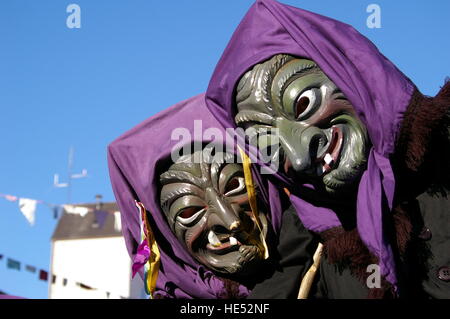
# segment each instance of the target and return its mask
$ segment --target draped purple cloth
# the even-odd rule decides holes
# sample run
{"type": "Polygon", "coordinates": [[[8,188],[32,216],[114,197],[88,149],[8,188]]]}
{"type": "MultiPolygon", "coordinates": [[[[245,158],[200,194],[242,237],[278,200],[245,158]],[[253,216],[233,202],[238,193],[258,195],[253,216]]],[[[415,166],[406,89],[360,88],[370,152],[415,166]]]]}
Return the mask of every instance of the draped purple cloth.
{"type": "Polygon", "coordinates": [[[0,299],[27,299],[25,298],[11,295],[4,295],[0,294],[0,299]]]}
{"type": "MultiPolygon", "coordinates": [[[[145,207],[149,214],[149,221],[161,254],[161,264],[157,282],[155,296],[178,298],[220,298],[224,292],[224,283],[210,271],[193,259],[189,253],[171,231],[159,204],[159,175],[172,163],[170,153],[175,146],[180,144],[177,133],[172,140],[172,135],[175,129],[183,129],[192,135],[183,144],[189,144],[193,141],[209,142],[214,138],[207,138],[201,137],[208,128],[217,128],[221,133],[225,132],[221,125],[210,113],[205,104],[205,95],[201,94],[173,106],[155,115],[124,134],[110,144],[108,150],[108,161],[112,186],[121,213],[122,225],[122,230],[130,257],[134,260],[141,242],[140,225],[140,214],[135,205],[135,200],[140,201],[145,207]],[[194,120],[201,120],[201,130],[194,130],[194,120]]],[[[279,225],[281,209],[277,200],[270,203],[272,218],[275,224],[279,225]]],[[[272,184],[265,189],[260,187],[261,196],[266,203],[273,186],[272,184]]],[[[240,285],[240,294],[245,297],[249,292],[246,287],[240,285]]]]}
{"type": "MultiPolygon", "coordinates": [[[[371,252],[379,258],[381,273],[396,287],[395,267],[392,250],[382,231],[383,215],[391,213],[395,183],[389,157],[394,152],[394,145],[402,118],[414,89],[413,83],[379,52],[375,45],[349,25],[326,17],[270,0],[258,0],[249,10],[234,33],[215,70],[206,93],[206,102],[208,107],[224,127],[235,126],[233,118],[235,114],[234,89],[241,76],[254,65],[264,61],[277,54],[289,54],[314,60],[324,72],[343,92],[354,107],[358,115],[367,128],[373,146],[370,151],[367,170],[363,174],[359,185],[357,201],[357,226],[361,238],[371,252]]],[[[313,206],[295,195],[290,195],[291,201],[304,225],[311,230],[318,232],[341,225],[335,213],[327,208],[313,206]]],[[[293,188],[289,181],[281,174],[276,173],[274,177],[293,188]]]]}

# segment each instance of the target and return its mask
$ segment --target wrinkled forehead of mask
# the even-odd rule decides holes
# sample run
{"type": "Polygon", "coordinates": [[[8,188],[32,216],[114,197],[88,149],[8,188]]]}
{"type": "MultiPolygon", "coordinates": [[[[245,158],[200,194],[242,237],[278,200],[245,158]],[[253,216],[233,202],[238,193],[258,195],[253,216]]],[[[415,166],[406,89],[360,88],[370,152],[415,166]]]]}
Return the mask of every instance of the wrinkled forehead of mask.
{"type": "Polygon", "coordinates": [[[283,54],[279,54],[264,62],[255,65],[240,78],[236,90],[236,101],[239,111],[246,110],[274,115],[279,115],[283,98],[282,93],[287,86],[295,79],[301,76],[306,76],[311,74],[315,74],[315,81],[330,81],[317,65],[314,61],[295,57],[290,55],[283,54]]]}

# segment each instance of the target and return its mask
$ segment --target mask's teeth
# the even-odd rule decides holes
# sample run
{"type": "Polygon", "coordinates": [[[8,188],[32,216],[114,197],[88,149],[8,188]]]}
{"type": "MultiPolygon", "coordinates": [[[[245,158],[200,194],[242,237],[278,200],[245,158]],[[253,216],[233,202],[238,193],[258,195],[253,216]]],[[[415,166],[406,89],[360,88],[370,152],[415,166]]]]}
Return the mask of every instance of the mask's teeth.
{"type": "Polygon", "coordinates": [[[328,153],[327,153],[324,158],[325,163],[329,165],[331,164],[333,160],[332,156],[328,153]]]}
{"type": "Polygon", "coordinates": [[[231,246],[236,245],[237,245],[238,242],[236,238],[231,236],[230,238],[229,236],[229,241],[231,246]]]}
{"type": "Polygon", "coordinates": [[[210,230],[208,234],[208,240],[211,245],[215,247],[217,247],[221,245],[221,243],[217,236],[214,232],[210,230]]]}

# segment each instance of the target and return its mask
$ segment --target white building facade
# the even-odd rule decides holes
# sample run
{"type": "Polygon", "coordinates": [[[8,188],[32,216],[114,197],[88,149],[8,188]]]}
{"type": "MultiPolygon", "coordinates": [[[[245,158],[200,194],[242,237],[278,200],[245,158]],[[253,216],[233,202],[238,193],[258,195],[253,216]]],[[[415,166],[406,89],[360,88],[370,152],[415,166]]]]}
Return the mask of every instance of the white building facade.
{"type": "Polygon", "coordinates": [[[52,237],[52,244],[51,265],[49,277],[49,299],[114,299],[129,298],[136,299],[145,298],[142,281],[138,274],[132,281],[131,274],[131,261],[126,249],[120,226],[120,214],[115,203],[104,203],[102,204],[81,204],[76,207],[85,207],[89,209],[88,213],[84,215],[70,214],[65,212],[61,218],[52,237]]]}

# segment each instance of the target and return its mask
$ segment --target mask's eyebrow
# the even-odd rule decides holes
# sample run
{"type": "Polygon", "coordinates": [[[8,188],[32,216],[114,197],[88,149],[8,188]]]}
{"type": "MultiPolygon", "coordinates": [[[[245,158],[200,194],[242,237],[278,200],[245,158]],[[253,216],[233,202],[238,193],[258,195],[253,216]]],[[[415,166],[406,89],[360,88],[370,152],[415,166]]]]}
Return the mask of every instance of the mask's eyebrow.
{"type": "Polygon", "coordinates": [[[235,123],[238,125],[244,123],[251,122],[255,122],[259,124],[273,125],[274,119],[272,115],[252,110],[243,110],[239,112],[238,112],[236,116],[235,117],[235,123]]]}
{"type": "Polygon", "coordinates": [[[226,191],[225,192],[228,183],[235,177],[240,177],[244,178],[244,174],[242,165],[231,163],[233,164],[229,164],[225,165],[221,171],[219,179],[219,188],[221,192],[225,195],[226,191]]]}
{"type": "Polygon", "coordinates": [[[294,76],[305,76],[309,74],[315,73],[319,73],[321,71],[315,63],[311,61],[311,64],[306,63],[302,64],[300,63],[296,65],[293,63],[296,61],[292,61],[293,67],[288,69],[284,69],[280,70],[281,74],[277,76],[278,83],[274,82],[281,91],[284,91],[285,87],[291,82],[289,80],[294,76]]]}
{"type": "Polygon", "coordinates": [[[203,196],[204,181],[200,178],[186,171],[168,170],[160,175],[160,181],[163,186],[161,192],[160,204],[163,210],[167,210],[174,201],[178,198],[183,196],[190,195],[203,196]]]}
{"type": "Polygon", "coordinates": [[[227,164],[236,162],[236,159],[234,155],[227,153],[221,153],[220,156],[217,156],[213,159],[216,159],[211,163],[210,174],[211,178],[211,182],[215,190],[218,191],[220,190],[219,185],[219,180],[221,172],[224,166],[227,164]]]}
{"type": "Polygon", "coordinates": [[[201,198],[205,197],[204,196],[204,191],[201,189],[191,184],[181,183],[176,183],[170,184],[163,186],[161,193],[160,204],[164,211],[168,211],[168,210],[174,201],[181,197],[191,195],[201,198]]]}
{"type": "Polygon", "coordinates": [[[275,75],[281,67],[289,61],[294,59],[295,57],[283,54],[279,54],[274,56],[269,60],[259,64],[256,64],[242,76],[236,88],[236,94],[235,98],[236,104],[240,110],[247,109],[257,110],[264,113],[273,114],[273,108],[271,102],[271,91],[272,81],[275,75]]]}
{"type": "Polygon", "coordinates": [[[283,65],[275,75],[272,82],[271,93],[271,99],[274,104],[281,108],[282,104],[282,97],[287,85],[291,83],[293,76],[304,76],[310,73],[319,72],[320,68],[313,61],[304,59],[295,59],[290,61],[283,65]]]}
{"type": "Polygon", "coordinates": [[[204,180],[186,171],[168,170],[160,175],[160,181],[162,185],[164,185],[174,183],[180,183],[184,182],[185,183],[192,184],[200,188],[204,188],[204,180]]]}

